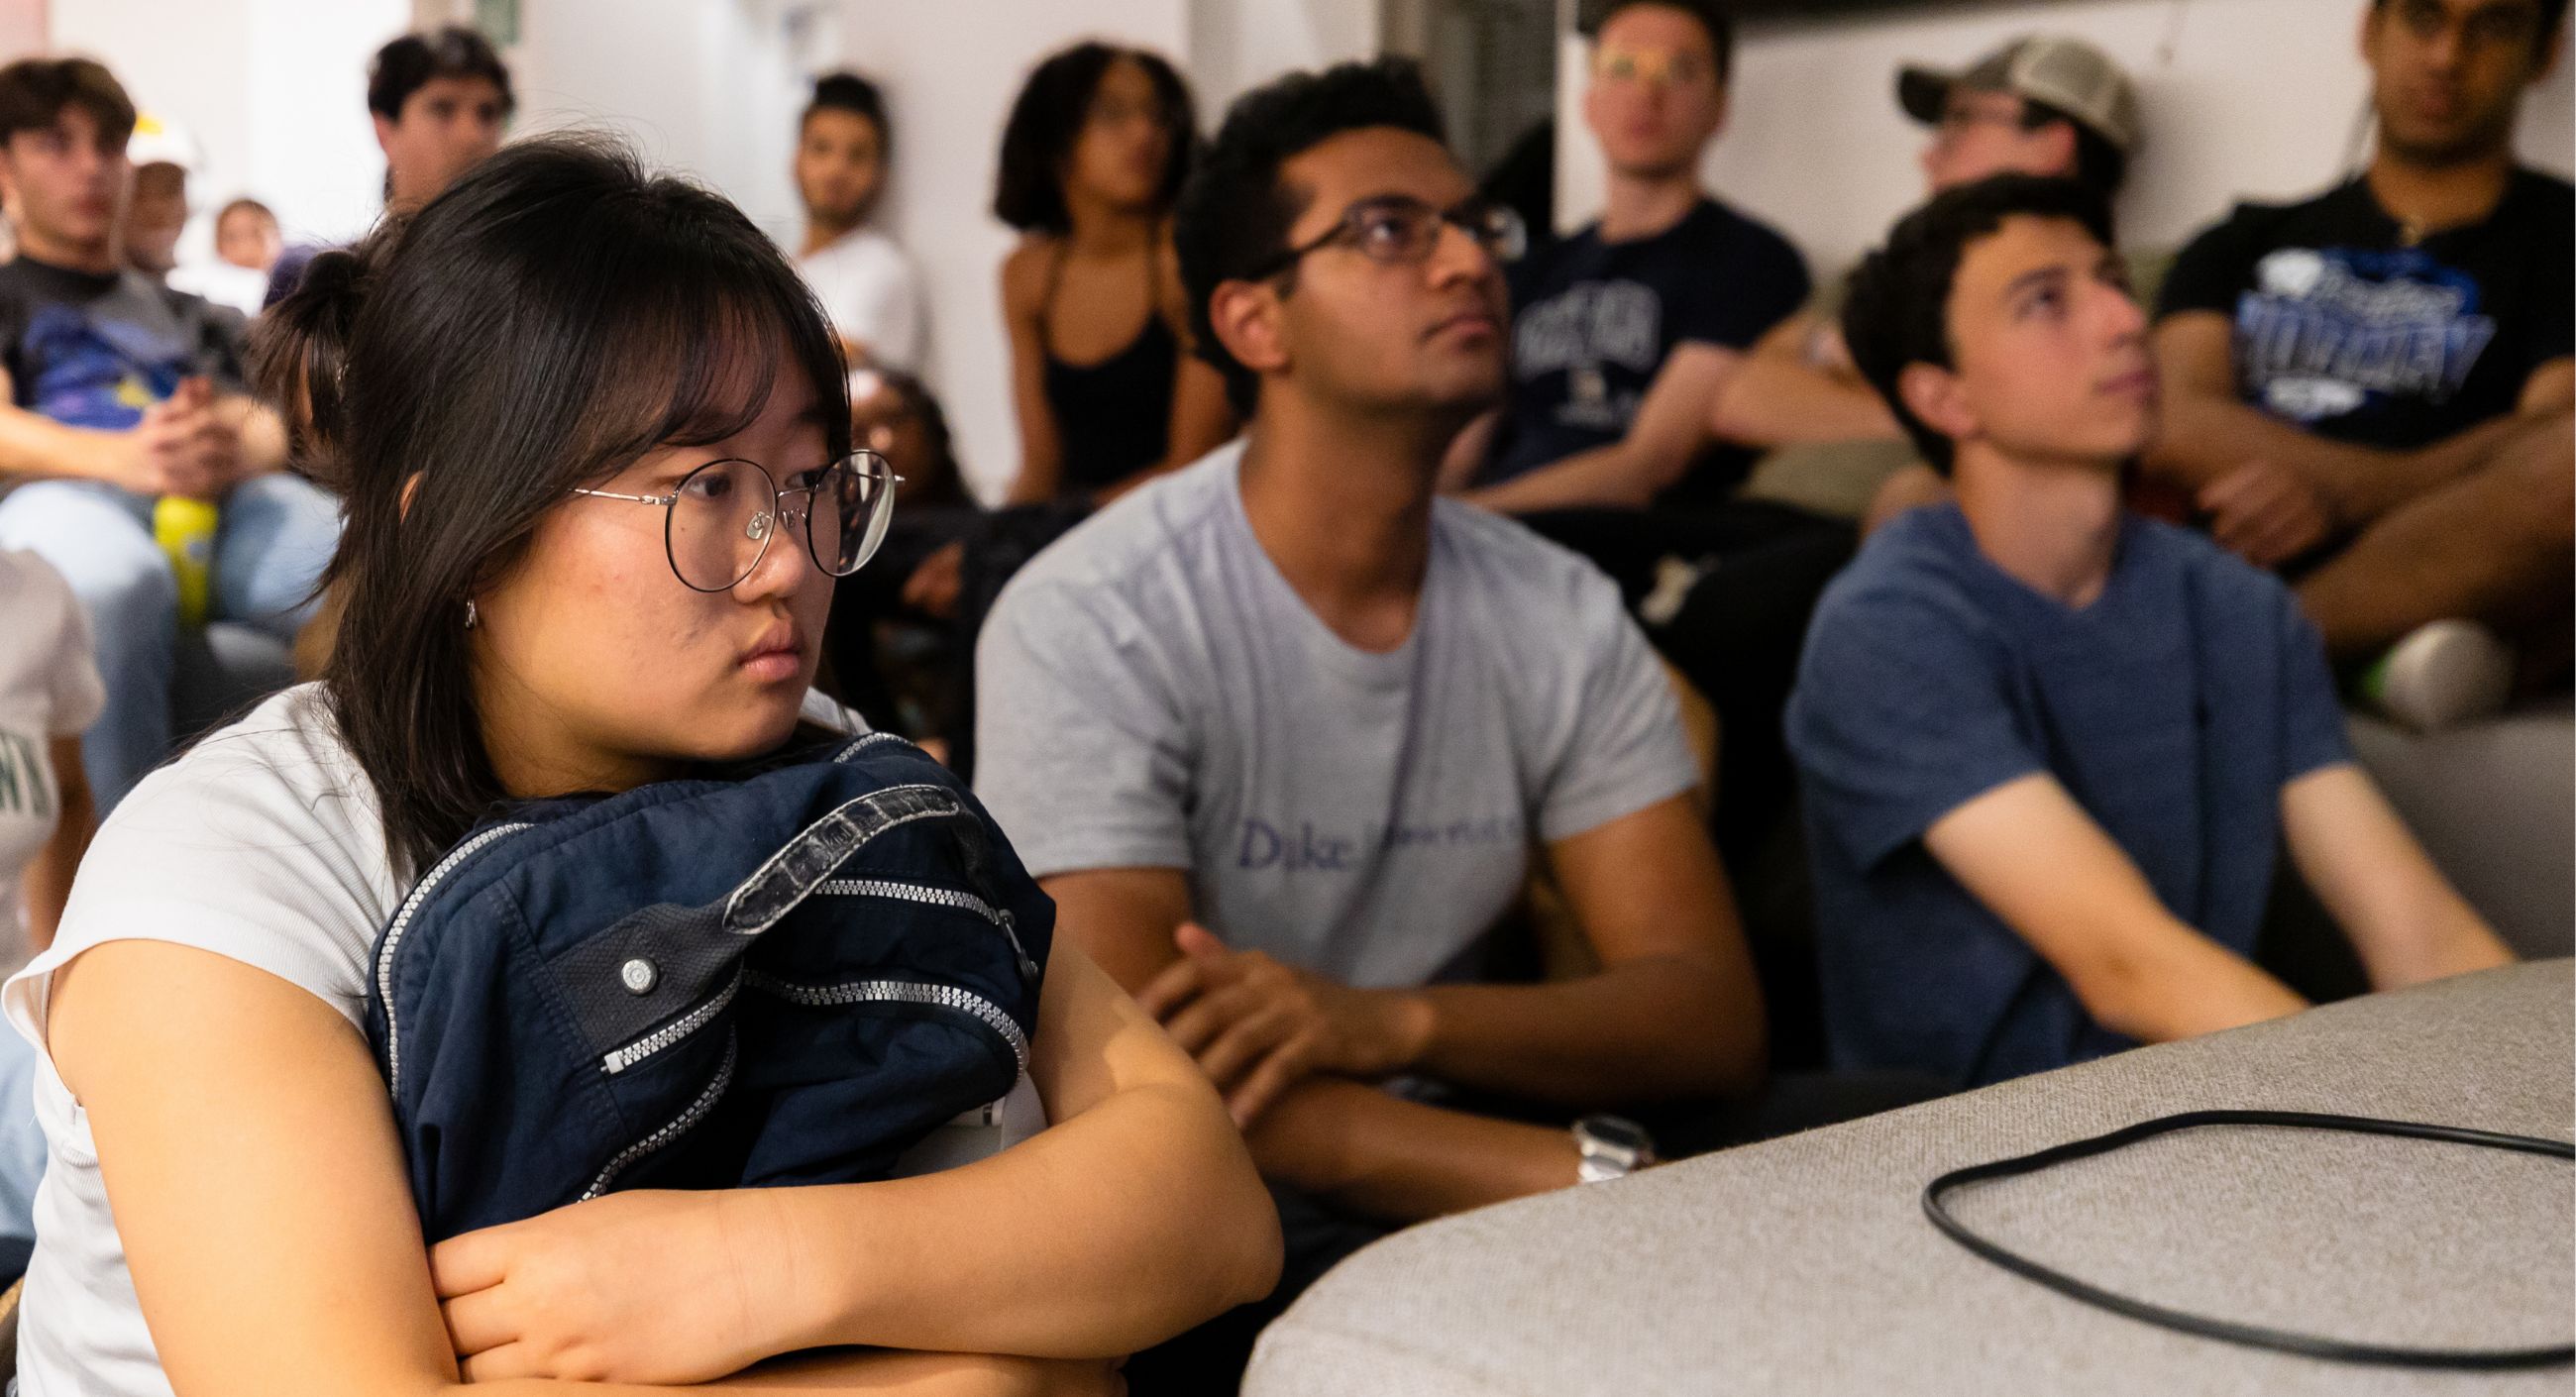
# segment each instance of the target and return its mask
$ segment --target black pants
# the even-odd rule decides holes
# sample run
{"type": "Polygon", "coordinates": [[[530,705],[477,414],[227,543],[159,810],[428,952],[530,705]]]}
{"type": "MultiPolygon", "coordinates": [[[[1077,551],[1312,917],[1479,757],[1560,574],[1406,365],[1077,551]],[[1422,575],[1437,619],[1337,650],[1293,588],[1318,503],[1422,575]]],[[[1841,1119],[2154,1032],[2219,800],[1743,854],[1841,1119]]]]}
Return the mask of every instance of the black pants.
{"type": "MultiPolygon", "coordinates": [[[[1134,1356],[1124,1370],[1132,1397],[1207,1397],[1235,1392],[1260,1332],[1338,1262],[1398,1229],[1392,1225],[1343,1212],[1315,1197],[1273,1185],[1271,1191],[1281,1219],[1286,1254],[1279,1283],[1269,1297],[1234,1309],[1162,1345],[1134,1356]]],[[[1740,1103],[1685,1103],[1630,1114],[1648,1129],[1666,1158],[1683,1158],[1833,1124],[1931,1099],[1948,1089],[1939,1080],[1912,1073],[1778,1074],[1761,1094],[1740,1103]]],[[[1462,1097],[1443,1103],[1545,1125],[1570,1124],[1572,1113],[1515,1101],[1462,1097]]]]}

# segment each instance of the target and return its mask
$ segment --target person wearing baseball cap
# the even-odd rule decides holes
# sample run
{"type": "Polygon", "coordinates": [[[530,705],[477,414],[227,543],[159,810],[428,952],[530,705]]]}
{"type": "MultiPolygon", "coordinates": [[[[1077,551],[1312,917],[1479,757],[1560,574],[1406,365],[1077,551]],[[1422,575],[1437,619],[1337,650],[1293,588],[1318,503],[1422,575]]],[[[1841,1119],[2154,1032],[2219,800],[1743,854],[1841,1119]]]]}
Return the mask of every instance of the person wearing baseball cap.
{"type": "Polygon", "coordinates": [[[2005,172],[2073,176],[2107,199],[2117,196],[2138,137],[2137,97],[2128,76],[2100,50],[2078,38],[2042,35],[2019,38],[1957,72],[1912,65],[1899,70],[1896,91],[1901,109],[1936,132],[1922,159],[1933,193],[2005,172]]]}
{"type": "MultiPolygon", "coordinates": [[[[2067,34],[2022,35],[1958,70],[1908,64],[1896,76],[1898,108],[1932,130],[1920,160],[1931,196],[2006,173],[2073,178],[2106,202],[2116,200],[2141,137],[2138,94],[2126,71],[2094,45],[2067,34]]],[[[1768,451],[1747,490],[1834,514],[1862,516],[1871,528],[1898,512],[1943,497],[1947,486],[1920,461],[1890,412],[1852,366],[1836,326],[1844,283],[1825,282],[1811,306],[1767,335],[1715,402],[1713,427],[1721,437],[1768,451]]],[[[2170,254],[2124,252],[2132,280],[2150,297],[2170,254]]]]}
{"type": "Polygon", "coordinates": [[[122,225],[122,251],[127,266],[161,283],[177,265],[176,247],[188,216],[187,180],[200,164],[197,143],[184,128],[147,111],[139,112],[126,154],[134,175],[122,225]]]}

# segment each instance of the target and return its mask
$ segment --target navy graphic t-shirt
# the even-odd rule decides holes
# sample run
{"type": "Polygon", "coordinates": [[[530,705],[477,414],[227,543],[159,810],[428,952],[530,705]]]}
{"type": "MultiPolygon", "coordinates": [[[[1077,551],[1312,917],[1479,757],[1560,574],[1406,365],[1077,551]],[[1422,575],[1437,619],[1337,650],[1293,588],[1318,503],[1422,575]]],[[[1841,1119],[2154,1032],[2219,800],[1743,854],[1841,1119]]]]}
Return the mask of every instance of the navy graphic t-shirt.
{"type": "Polygon", "coordinates": [[[220,391],[238,393],[244,389],[240,352],[245,322],[237,313],[190,294],[173,291],[131,271],[100,275],[63,268],[21,257],[0,266],[0,364],[11,376],[13,405],[64,424],[106,430],[134,427],[147,407],[170,396],[185,376],[208,375],[220,391]]]}
{"type": "Polygon", "coordinates": [[[2392,449],[2421,447],[2513,410],[2532,371],[2576,348],[2576,187],[2533,171],[2518,171],[2489,218],[2405,245],[2402,228],[2359,178],[2307,203],[2288,206],[2244,205],[2185,249],[2165,284],[2159,314],[2210,310],[2231,318],[2240,393],[2248,403],[2333,440],[2392,449]]]}
{"type": "MultiPolygon", "coordinates": [[[[1806,302],[1812,286],[1803,257],[1778,233],[1713,200],[1703,199],[1677,225],[1652,237],[1606,243],[1597,223],[1523,261],[1512,271],[1513,343],[1509,407],[1496,452],[1478,483],[1496,483],[1625,436],[1654,377],[1677,345],[1695,341],[1743,351],[1806,302]]],[[[1695,496],[1733,486],[1750,468],[1751,453],[1727,449],[1702,462],[1678,490],[1695,496]]]]}

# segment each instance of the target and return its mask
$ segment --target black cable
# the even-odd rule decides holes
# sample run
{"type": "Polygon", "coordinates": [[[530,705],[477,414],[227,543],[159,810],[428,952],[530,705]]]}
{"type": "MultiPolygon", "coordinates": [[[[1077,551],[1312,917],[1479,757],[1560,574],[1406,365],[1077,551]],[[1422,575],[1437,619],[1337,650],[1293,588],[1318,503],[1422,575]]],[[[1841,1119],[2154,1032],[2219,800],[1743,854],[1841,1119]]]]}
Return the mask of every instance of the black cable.
{"type": "Polygon", "coordinates": [[[2203,1110],[2150,1119],[2107,1134],[2016,1157],[1954,1170],[1935,1178],[1922,1193],[1922,1209],[1935,1227],[1973,1253],[2062,1294],[2154,1325],[2210,1338],[2340,1362],[2440,1369],[2503,1370],[2576,1364],[2576,1345],[2513,1349],[2442,1349],[2389,1346],[2327,1338],[2196,1315],[2113,1293],[2014,1252],[1969,1230],[1945,1209],[1941,1196],[1962,1185],[2039,1171],[2055,1165],[2102,1154],[2162,1134],[2204,1126],[2270,1126],[2404,1137],[2485,1147],[2576,1160],[2576,1145],[2553,1140],[2454,1127],[2320,1113],[2241,1110],[2203,1110]]]}

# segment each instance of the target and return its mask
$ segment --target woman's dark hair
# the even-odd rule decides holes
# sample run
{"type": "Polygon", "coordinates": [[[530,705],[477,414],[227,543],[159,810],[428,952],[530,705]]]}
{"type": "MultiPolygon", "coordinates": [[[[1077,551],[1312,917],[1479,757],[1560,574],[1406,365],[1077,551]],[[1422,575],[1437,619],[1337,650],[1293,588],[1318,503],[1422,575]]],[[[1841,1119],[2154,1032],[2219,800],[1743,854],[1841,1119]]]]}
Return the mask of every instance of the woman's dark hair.
{"type": "Polygon", "coordinates": [[[846,112],[868,120],[876,130],[881,155],[891,153],[891,134],[882,93],[877,84],[856,73],[844,71],[825,75],[816,81],[812,96],[799,121],[800,131],[817,113],[828,110],[846,112]]]}
{"type": "Polygon", "coordinates": [[[440,78],[484,79],[498,88],[504,116],[516,110],[509,72],[490,42],[473,29],[455,24],[429,31],[402,35],[381,47],[371,63],[367,93],[369,111],[392,122],[401,122],[404,104],[422,87],[440,78]]]}
{"type": "Polygon", "coordinates": [[[726,200],[693,184],[648,173],[625,148],[598,138],[560,137],[515,144],[482,163],[406,220],[386,224],[361,247],[318,256],[295,292],[265,316],[253,349],[258,388],[298,429],[299,464],[343,496],[346,527],[322,584],[342,605],[335,647],[321,679],[333,719],[377,793],[395,867],[420,870],[507,797],[488,754],[470,679],[466,599],[514,569],[540,520],[575,486],[605,477],[658,446],[718,441],[754,421],[777,384],[782,351],[810,381],[833,456],[849,451],[849,411],[841,355],[816,302],[771,241],[726,200]]]}
{"type": "Polygon", "coordinates": [[[1905,367],[1920,362],[1946,369],[1956,367],[1947,316],[1950,293],[1967,246],[1996,233],[2007,219],[2024,216],[2077,221],[2107,249],[2116,246],[2109,203],[2092,187],[2075,179],[2008,174],[1948,190],[1899,221],[1883,248],[1870,254],[1852,275],[1841,323],[1848,351],[1856,368],[1883,398],[1927,463],[1946,478],[1954,465],[1955,443],[1914,416],[1897,385],[1905,367]]]}
{"type": "MultiPolygon", "coordinates": [[[[1280,171],[1285,162],[1343,132],[1384,127],[1410,131],[1445,144],[1444,125],[1416,65],[1408,59],[1388,56],[1368,63],[1348,62],[1317,72],[1292,73],[1236,99],[1176,207],[1173,235],[1196,351],[1221,373],[1237,417],[1251,416],[1259,380],[1225,349],[1214,330],[1209,310],[1214,292],[1223,282],[1251,277],[1286,250],[1288,231],[1307,207],[1308,194],[1281,184],[1280,171]]],[[[1281,273],[1284,286],[1294,289],[1294,266],[1281,273]]]]}
{"type": "Polygon", "coordinates": [[[1108,69],[1123,58],[1143,68],[1155,91],[1171,149],[1157,197],[1158,207],[1169,209],[1189,175],[1196,139],[1194,108],[1188,88],[1167,60],[1147,50],[1116,47],[1094,41],[1078,44],[1045,60],[1032,72],[1015,101],[1004,129],[993,212],[1001,221],[1019,231],[1064,234],[1070,230],[1070,215],[1062,187],[1066,164],[1086,124],[1091,103],[1108,69]]]}

